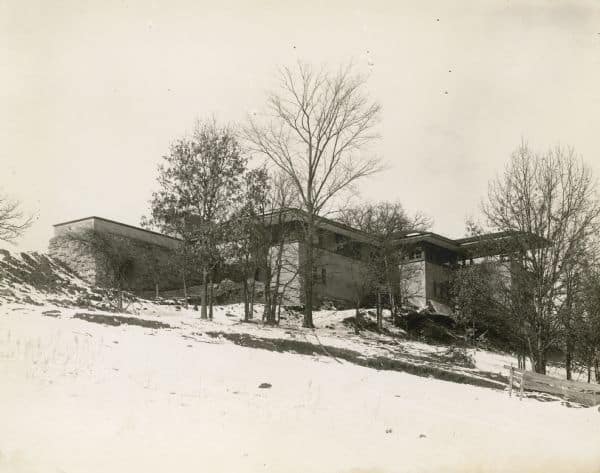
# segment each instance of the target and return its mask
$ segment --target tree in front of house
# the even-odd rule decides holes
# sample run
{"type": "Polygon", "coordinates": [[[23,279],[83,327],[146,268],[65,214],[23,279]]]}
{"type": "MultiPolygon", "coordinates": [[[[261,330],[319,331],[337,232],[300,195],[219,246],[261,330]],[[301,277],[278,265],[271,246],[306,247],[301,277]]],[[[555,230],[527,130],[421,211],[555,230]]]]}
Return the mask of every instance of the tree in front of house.
{"type": "MultiPolygon", "coordinates": [[[[369,255],[365,271],[371,281],[368,285],[374,290],[386,294],[391,311],[395,315],[399,306],[416,295],[413,290],[420,268],[404,263],[413,247],[398,245],[399,240],[408,232],[427,230],[431,225],[430,219],[421,214],[409,215],[399,202],[384,202],[368,203],[341,210],[339,220],[343,223],[372,235],[378,243],[370,248],[369,255]]],[[[382,312],[378,309],[378,326],[382,328],[382,312]]],[[[378,294],[378,300],[381,300],[381,294],[378,294]]]]}
{"type": "Polygon", "coordinates": [[[266,253],[270,245],[269,230],[264,219],[269,204],[270,182],[267,170],[263,167],[246,172],[243,179],[241,204],[234,216],[227,225],[229,238],[227,245],[239,271],[242,282],[244,305],[244,320],[248,321],[253,318],[256,289],[256,278],[257,272],[265,267],[266,253]]]}
{"type": "Polygon", "coordinates": [[[378,136],[373,131],[380,115],[380,105],[370,100],[364,90],[365,79],[354,73],[352,67],[343,67],[334,73],[299,63],[296,68],[282,68],[280,76],[280,89],[268,97],[268,115],[272,118],[264,124],[251,119],[245,135],[254,150],[265,157],[288,177],[292,192],[298,195],[301,205],[307,216],[304,228],[305,253],[301,270],[303,279],[305,310],[303,326],[313,327],[312,315],[314,282],[313,277],[315,255],[313,245],[316,235],[316,219],[335,198],[348,189],[360,179],[376,172],[380,167],[378,159],[365,154],[366,146],[378,136]]]}
{"type": "Polygon", "coordinates": [[[512,298],[513,314],[519,318],[529,357],[536,372],[545,373],[548,349],[562,342],[564,319],[559,312],[566,310],[563,304],[568,294],[569,272],[580,256],[581,244],[597,233],[600,208],[592,172],[571,149],[556,147],[544,153],[535,153],[524,142],[513,154],[503,174],[490,183],[487,199],[483,206],[483,212],[491,229],[510,233],[515,236],[511,239],[512,244],[511,283],[514,293],[512,298]],[[536,244],[534,239],[542,237],[546,243],[536,244]]]}
{"type": "Polygon", "coordinates": [[[211,288],[215,269],[222,259],[220,254],[224,228],[223,223],[229,221],[237,205],[247,161],[243,155],[233,129],[228,126],[220,126],[214,120],[198,123],[191,135],[174,141],[159,167],[157,180],[159,189],[152,195],[150,225],[169,235],[176,236],[182,239],[180,257],[183,279],[198,266],[202,280],[201,317],[206,319],[212,311],[212,298],[209,306],[209,283],[211,288]]]}
{"type": "Polygon", "coordinates": [[[295,195],[289,192],[290,187],[287,177],[280,173],[270,176],[265,167],[246,172],[244,179],[242,205],[230,223],[228,233],[234,259],[240,271],[243,285],[244,311],[246,321],[253,317],[254,310],[256,275],[261,273],[263,285],[263,321],[269,324],[276,324],[284,292],[293,278],[292,274],[297,270],[286,252],[286,243],[292,230],[285,220],[286,211],[296,203],[295,195]],[[285,271],[286,281],[282,281],[282,275],[285,271]]]}
{"type": "Polygon", "coordinates": [[[524,359],[520,334],[512,323],[510,301],[508,297],[510,282],[504,271],[499,271],[498,262],[491,258],[472,265],[459,266],[453,271],[450,287],[451,298],[459,326],[463,328],[470,342],[474,344],[483,339],[499,343],[506,348],[512,348],[518,352],[519,368],[524,367],[524,359]]]}
{"type": "Polygon", "coordinates": [[[266,214],[263,219],[269,230],[266,234],[268,249],[264,262],[266,267],[265,288],[265,302],[270,301],[270,307],[265,307],[264,317],[267,323],[274,324],[279,323],[279,315],[288,289],[296,282],[299,271],[296,252],[289,250],[288,244],[294,230],[285,220],[286,209],[298,207],[298,196],[289,190],[293,188],[286,173],[279,172],[271,176],[270,194],[268,200],[270,204],[270,209],[266,214]]]}
{"type": "Polygon", "coordinates": [[[581,280],[580,290],[575,298],[574,305],[574,316],[572,322],[572,334],[574,351],[573,355],[575,360],[579,361],[587,370],[587,382],[591,381],[593,368],[596,382],[600,384],[600,270],[597,265],[588,264],[583,269],[580,276],[581,280]]]}

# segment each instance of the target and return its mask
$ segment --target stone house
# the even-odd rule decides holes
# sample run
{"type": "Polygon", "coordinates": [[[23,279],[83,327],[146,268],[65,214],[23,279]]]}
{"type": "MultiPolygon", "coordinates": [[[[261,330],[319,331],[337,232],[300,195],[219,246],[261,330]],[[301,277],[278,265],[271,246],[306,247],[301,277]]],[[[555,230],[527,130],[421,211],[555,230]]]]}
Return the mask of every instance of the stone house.
{"type": "MultiPolygon", "coordinates": [[[[84,247],[66,238],[67,234],[91,229],[111,237],[119,244],[127,245],[133,262],[132,289],[140,293],[154,289],[158,280],[161,290],[181,288],[182,284],[177,270],[172,263],[174,254],[181,240],[140,228],[99,217],[89,217],[55,225],[49,248],[50,255],[64,262],[92,284],[99,284],[107,277],[100,261],[84,247]]],[[[393,245],[399,253],[401,263],[396,269],[402,273],[403,297],[417,307],[429,307],[440,313],[451,313],[449,290],[453,269],[461,265],[476,263],[478,259],[503,254],[514,235],[499,233],[467,238],[451,239],[432,232],[403,232],[394,236],[393,245]]],[[[364,301],[373,287],[366,284],[368,272],[373,270],[368,263],[370,253],[379,243],[373,236],[330,219],[320,217],[316,219],[317,230],[313,243],[315,258],[313,272],[315,304],[330,301],[345,305],[353,305],[358,300],[364,301]]],[[[285,229],[284,243],[285,263],[282,268],[281,283],[285,288],[284,301],[290,305],[302,305],[304,300],[303,279],[299,271],[305,254],[305,241],[303,233],[305,214],[298,209],[285,209],[277,212],[276,220],[270,216],[274,233],[285,229]]],[[[264,276],[259,273],[256,278],[264,281],[264,276]]]]}

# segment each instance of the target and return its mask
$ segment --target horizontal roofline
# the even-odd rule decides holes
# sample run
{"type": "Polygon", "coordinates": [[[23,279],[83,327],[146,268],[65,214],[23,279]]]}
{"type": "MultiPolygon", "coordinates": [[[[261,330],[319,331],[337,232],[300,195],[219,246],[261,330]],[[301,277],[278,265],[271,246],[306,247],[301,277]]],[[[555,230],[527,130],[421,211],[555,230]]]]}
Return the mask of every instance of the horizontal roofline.
{"type": "MultiPolygon", "coordinates": [[[[447,248],[458,251],[465,250],[469,247],[488,241],[500,240],[518,235],[526,235],[550,245],[550,241],[533,233],[512,231],[504,231],[484,234],[479,236],[475,236],[452,239],[436,233],[427,231],[420,231],[408,230],[399,233],[395,243],[399,244],[426,241],[435,244],[441,244],[447,248]]],[[[326,217],[316,216],[316,225],[330,225],[353,234],[361,240],[366,240],[375,245],[380,242],[376,236],[343,223],[326,217]]],[[[136,226],[97,216],[87,217],[54,224],[53,227],[59,227],[84,221],[96,219],[129,228],[181,242],[181,239],[136,226]]],[[[296,221],[305,221],[308,212],[298,208],[283,208],[267,213],[265,217],[279,213],[287,214],[296,217],[296,221]]]]}
{"type": "Polygon", "coordinates": [[[53,227],[58,227],[81,222],[83,221],[96,219],[111,223],[125,227],[131,228],[136,230],[148,233],[171,239],[177,241],[182,241],[181,239],[174,237],[158,232],[146,229],[136,226],[120,222],[102,217],[96,216],[88,216],[90,217],[81,218],[59,223],[53,225],[53,227]]]}
{"type": "Polygon", "coordinates": [[[521,231],[501,231],[499,232],[487,233],[485,234],[457,239],[456,243],[463,247],[474,244],[503,239],[519,236],[526,236],[548,244],[552,243],[551,241],[534,233],[521,231]]]}
{"type": "MultiPolygon", "coordinates": [[[[364,231],[332,219],[321,216],[315,216],[315,218],[317,225],[322,224],[327,224],[361,236],[363,238],[371,241],[375,244],[378,242],[375,236],[364,231]]],[[[308,215],[306,211],[296,208],[283,208],[265,214],[265,217],[278,214],[276,213],[286,213],[297,216],[297,221],[305,221],[308,215]]]]}

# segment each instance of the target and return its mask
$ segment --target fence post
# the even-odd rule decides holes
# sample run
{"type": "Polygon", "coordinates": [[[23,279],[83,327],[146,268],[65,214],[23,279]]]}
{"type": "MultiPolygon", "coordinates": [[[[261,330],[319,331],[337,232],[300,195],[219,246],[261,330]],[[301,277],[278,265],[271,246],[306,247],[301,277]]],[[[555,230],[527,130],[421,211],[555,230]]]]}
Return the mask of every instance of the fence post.
{"type": "Polygon", "coordinates": [[[521,379],[519,392],[519,396],[520,400],[522,400],[524,387],[525,379],[526,372],[524,370],[521,375],[521,379]]]}
{"type": "Polygon", "coordinates": [[[509,397],[512,397],[513,384],[514,380],[514,369],[512,365],[511,364],[510,370],[509,393],[509,397]]]}

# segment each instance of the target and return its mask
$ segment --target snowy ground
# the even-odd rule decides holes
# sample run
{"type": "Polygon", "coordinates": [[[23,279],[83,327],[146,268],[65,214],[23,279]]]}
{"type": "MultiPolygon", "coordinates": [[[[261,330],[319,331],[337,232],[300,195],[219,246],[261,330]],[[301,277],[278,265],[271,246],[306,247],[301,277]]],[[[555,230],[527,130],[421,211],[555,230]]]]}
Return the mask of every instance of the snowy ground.
{"type": "Polygon", "coordinates": [[[113,326],[80,320],[77,314],[102,315],[106,305],[100,293],[44,255],[0,253],[0,472],[266,472],[338,472],[342,473],[425,472],[600,472],[600,415],[596,408],[568,408],[562,401],[509,398],[500,377],[514,360],[510,355],[470,350],[476,366],[455,361],[449,348],[406,340],[397,328],[391,336],[364,331],[359,335],[342,321],[353,312],[321,311],[315,314],[316,331],[301,328],[300,315],[286,312],[279,328],[240,322],[242,306],[216,307],[214,321],[199,320],[199,312],[135,301],[129,308],[130,324],[113,326]],[[379,371],[329,356],[333,350],[347,350],[365,357],[386,357],[427,373],[460,375],[469,381],[490,381],[495,390],[392,371],[379,371]],[[236,335],[281,343],[301,342],[316,347],[313,356],[241,347],[228,340],[236,335]],[[130,323],[144,321],[167,323],[169,328],[148,328],[130,323]],[[260,383],[270,383],[270,388],[259,388],[260,383]]]}
{"type": "MultiPolygon", "coordinates": [[[[556,402],[511,398],[503,391],[447,382],[390,371],[378,371],[323,356],[308,356],[239,347],[219,338],[207,337],[205,331],[253,331],[263,336],[304,336],[289,328],[271,329],[239,324],[239,307],[218,308],[214,322],[198,321],[198,313],[146,305],[137,307],[141,318],[169,323],[173,329],[152,329],[130,325],[108,326],[71,318],[80,309],[54,308],[62,312],[42,315],[53,307],[5,303],[0,309],[0,472],[199,472],[459,472],[600,472],[600,415],[596,409],[573,409],[556,402]],[[260,383],[271,383],[272,388],[260,389],[260,383]]],[[[322,313],[317,322],[334,328],[319,333],[322,344],[342,344],[342,335],[348,335],[347,347],[360,343],[333,320],[348,314],[322,313]]],[[[443,349],[406,341],[401,350],[419,354],[443,349]]],[[[488,369],[503,365],[502,356],[482,353],[488,369]]]]}

